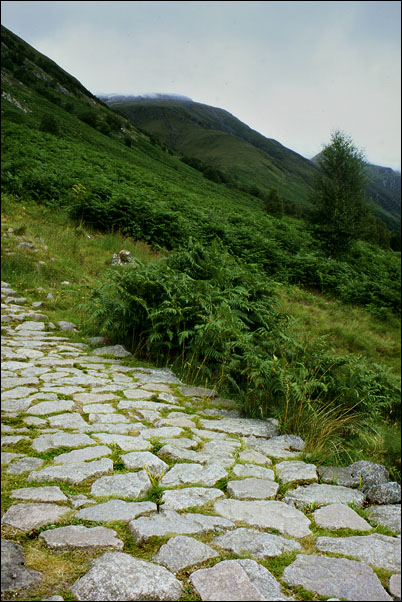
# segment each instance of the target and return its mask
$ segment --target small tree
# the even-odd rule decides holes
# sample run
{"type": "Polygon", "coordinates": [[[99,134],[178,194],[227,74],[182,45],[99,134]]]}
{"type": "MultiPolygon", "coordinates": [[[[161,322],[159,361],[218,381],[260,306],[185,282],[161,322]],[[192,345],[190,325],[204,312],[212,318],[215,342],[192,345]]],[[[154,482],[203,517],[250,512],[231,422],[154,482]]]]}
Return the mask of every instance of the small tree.
{"type": "Polygon", "coordinates": [[[315,234],[331,257],[345,253],[360,233],[368,212],[365,196],[366,178],[366,164],[363,153],[354,146],[352,140],[341,131],[335,131],[331,138],[331,143],[324,148],[318,161],[321,172],[316,180],[313,198],[315,207],[312,213],[312,219],[315,234]]]}

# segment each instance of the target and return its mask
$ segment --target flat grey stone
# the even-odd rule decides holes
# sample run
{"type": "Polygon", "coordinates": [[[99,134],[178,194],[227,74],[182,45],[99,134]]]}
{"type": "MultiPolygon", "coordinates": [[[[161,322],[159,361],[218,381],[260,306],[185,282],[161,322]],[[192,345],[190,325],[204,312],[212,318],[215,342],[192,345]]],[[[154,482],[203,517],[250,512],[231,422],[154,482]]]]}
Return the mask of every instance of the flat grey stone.
{"type": "Polygon", "coordinates": [[[72,412],[49,417],[48,420],[50,427],[54,428],[71,429],[81,429],[87,427],[88,423],[82,418],[80,414],[76,412],[72,412]]]}
{"type": "Polygon", "coordinates": [[[74,508],[79,508],[83,506],[87,506],[91,505],[96,504],[95,500],[91,500],[86,496],[82,494],[76,494],[74,495],[70,495],[68,496],[70,503],[73,507],[74,508]]]}
{"type": "Polygon", "coordinates": [[[60,447],[76,448],[82,446],[86,446],[96,443],[88,435],[82,434],[72,434],[60,432],[53,434],[44,434],[33,440],[32,448],[39,452],[43,452],[52,449],[56,449],[60,447]]]}
{"type": "Polygon", "coordinates": [[[164,510],[159,513],[150,517],[141,517],[131,521],[129,525],[130,532],[137,543],[145,542],[152,537],[157,536],[171,536],[180,534],[193,535],[202,535],[207,533],[212,530],[223,531],[234,527],[234,524],[230,521],[220,517],[200,514],[195,513],[181,514],[173,510],[164,510]]]}
{"type": "Polygon", "coordinates": [[[165,491],[162,496],[163,509],[182,510],[193,507],[202,506],[218,499],[225,497],[223,492],[218,489],[197,487],[187,487],[182,489],[165,491]]]}
{"type": "Polygon", "coordinates": [[[309,527],[310,521],[303,513],[282,502],[272,500],[258,500],[246,501],[225,499],[227,500],[217,500],[214,505],[214,509],[216,513],[234,522],[243,522],[249,525],[265,529],[275,529],[284,534],[295,538],[304,537],[311,534],[309,527]]]}
{"type": "Polygon", "coordinates": [[[116,412],[114,413],[105,414],[101,413],[89,413],[89,420],[91,423],[102,424],[114,424],[129,423],[129,419],[122,414],[116,412]]]}
{"type": "Polygon", "coordinates": [[[359,461],[350,465],[351,475],[359,477],[360,487],[363,492],[367,492],[371,487],[386,483],[389,481],[389,473],[383,465],[367,461],[359,461]]]}
{"type": "Polygon", "coordinates": [[[113,529],[100,526],[94,527],[86,527],[82,525],[71,525],[41,532],[39,537],[44,540],[47,546],[53,550],[80,549],[96,549],[108,547],[120,550],[124,547],[123,541],[117,538],[116,533],[113,529]]]}
{"type": "Polygon", "coordinates": [[[261,453],[255,450],[247,450],[239,453],[239,460],[249,463],[254,464],[271,465],[272,461],[261,453]]]}
{"type": "Polygon", "coordinates": [[[63,602],[64,600],[65,599],[61,596],[55,595],[56,596],[52,596],[49,598],[42,599],[42,602],[63,602]]]}
{"type": "Polygon", "coordinates": [[[401,542],[400,537],[391,537],[377,533],[369,535],[358,535],[350,537],[317,537],[316,542],[316,548],[322,552],[330,552],[352,556],[377,568],[381,568],[390,571],[400,572],[401,568],[401,542]]]}
{"type": "Polygon", "coordinates": [[[171,601],[180,600],[182,585],[167,569],[158,565],[140,560],[130,555],[119,552],[105,554],[93,561],[91,568],[85,575],[76,582],[71,589],[74,596],[81,601],[93,600],[116,601],[137,601],[150,600],[171,601]]]}
{"type": "Polygon", "coordinates": [[[281,594],[281,586],[267,569],[253,560],[228,560],[217,563],[214,567],[207,569],[200,569],[192,573],[190,580],[203,601],[239,601],[282,600],[293,600],[281,594]]]}
{"type": "Polygon", "coordinates": [[[137,410],[139,409],[159,411],[169,408],[179,408],[182,406],[171,406],[168,404],[157,401],[152,401],[148,399],[138,399],[134,400],[120,400],[116,408],[124,410],[137,410]]]}
{"type": "Polygon", "coordinates": [[[47,426],[47,420],[34,416],[29,416],[23,419],[24,423],[30,426],[39,426],[37,427],[47,426]]]}
{"type": "Polygon", "coordinates": [[[159,383],[184,385],[169,368],[152,368],[151,369],[145,368],[140,368],[135,374],[138,384],[145,385],[159,383]]]}
{"type": "Polygon", "coordinates": [[[67,502],[68,499],[58,486],[45,486],[43,487],[32,487],[16,489],[12,491],[11,496],[13,498],[21,500],[28,500],[38,502],[67,502]]]}
{"type": "Polygon", "coordinates": [[[32,587],[40,581],[42,573],[24,566],[25,562],[23,550],[19,544],[2,538],[1,541],[1,592],[4,594],[16,591],[28,589],[32,587]]]}
{"type": "Polygon", "coordinates": [[[400,538],[387,536],[376,533],[370,535],[345,537],[340,538],[324,537],[318,537],[316,541],[316,546],[319,551],[342,554],[354,557],[375,567],[397,572],[401,571],[401,546],[400,538]]]}
{"type": "Polygon", "coordinates": [[[294,458],[300,455],[300,451],[304,449],[305,445],[304,441],[299,437],[294,435],[282,435],[278,436],[274,436],[268,440],[251,436],[242,438],[246,445],[258,451],[264,455],[277,459],[283,459],[294,458]]]}
{"type": "Polygon", "coordinates": [[[188,568],[213,558],[219,557],[218,553],[206,544],[200,542],[193,538],[179,535],[170,539],[166,544],[162,545],[157,554],[153,556],[153,561],[164,566],[171,571],[175,573],[186,568],[188,568]]]}
{"type": "Polygon", "coordinates": [[[91,494],[96,497],[99,496],[114,496],[135,499],[144,496],[151,486],[151,482],[146,472],[144,470],[134,473],[128,473],[102,477],[94,482],[91,489],[91,494]]]}
{"type": "Polygon", "coordinates": [[[140,516],[145,516],[153,514],[157,512],[157,504],[150,502],[127,502],[118,499],[114,499],[102,504],[97,504],[79,511],[75,516],[84,520],[101,522],[104,521],[119,521],[128,522],[140,516]]]}
{"type": "Polygon", "coordinates": [[[230,496],[239,499],[271,499],[275,497],[279,487],[278,483],[272,480],[255,478],[247,478],[243,480],[237,480],[229,481],[227,485],[227,491],[230,496]]]}
{"type": "Polygon", "coordinates": [[[372,486],[366,490],[367,495],[367,499],[371,502],[377,504],[401,504],[401,485],[396,482],[388,482],[381,484],[372,486]]]}
{"type": "Polygon", "coordinates": [[[21,474],[24,472],[36,469],[42,465],[44,461],[42,459],[33,457],[24,457],[15,461],[8,467],[7,472],[13,474],[21,474]]]}
{"type": "Polygon", "coordinates": [[[107,346],[98,348],[92,351],[92,355],[110,355],[116,358],[122,358],[132,355],[121,345],[116,345],[112,346],[107,346]]]}
{"type": "Polygon", "coordinates": [[[45,323],[43,322],[29,321],[25,321],[19,325],[15,328],[16,332],[27,331],[44,331],[46,327],[45,323]]]}
{"type": "Polygon", "coordinates": [[[258,466],[251,464],[238,464],[233,468],[233,472],[236,476],[243,477],[254,477],[264,479],[274,480],[275,476],[273,470],[266,468],[262,466],[258,466]]]}
{"type": "Polygon", "coordinates": [[[166,488],[175,487],[188,484],[201,485],[208,487],[212,487],[221,479],[227,476],[226,471],[218,465],[212,464],[204,466],[193,463],[187,464],[176,464],[163,476],[160,482],[161,486],[166,488]]]}
{"type": "Polygon", "coordinates": [[[28,482],[57,481],[75,484],[79,484],[88,479],[101,476],[113,472],[113,461],[107,458],[87,462],[79,462],[67,464],[63,464],[58,466],[51,466],[35,472],[31,472],[27,478],[28,482]]]}
{"type": "Polygon", "coordinates": [[[137,388],[135,389],[127,389],[123,391],[124,394],[128,399],[133,400],[147,400],[151,398],[155,395],[155,393],[151,391],[147,391],[143,389],[137,388]]]}
{"type": "Polygon", "coordinates": [[[391,576],[389,583],[389,588],[392,595],[398,599],[401,599],[401,576],[400,574],[396,574],[391,576]]]}
{"type": "Polygon", "coordinates": [[[301,586],[308,590],[312,591],[323,597],[333,597],[353,601],[384,601],[393,599],[387,593],[374,571],[364,563],[346,559],[307,555],[298,555],[295,561],[284,569],[282,580],[293,586],[301,586]]]}
{"type": "Polygon", "coordinates": [[[82,410],[84,413],[99,414],[110,414],[116,412],[115,407],[108,403],[91,403],[83,406],[82,410]]]}
{"type": "Polygon", "coordinates": [[[191,450],[175,444],[167,444],[162,447],[158,452],[159,456],[168,458],[177,462],[185,461],[199,463],[204,464],[211,460],[210,456],[201,452],[191,450]]]}
{"type": "Polygon", "coordinates": [[[339,504],[337,503],[324,506],[320,508],[313,513],[315,523],[320,527],[332,530],[339,529],[347,529],[363,531],[368,531],[373,528],[353,510],[348,506],[344,504],[339,504]]]}
{"type": "Polygon", "coordinates": [[[148,450],[153,447],[150,442],[145,440],[140,436],[136,437],[135,436],[115,434],[103,433],[95,433],[94,437],[107,444],[115,444],[124,451],[139,451],[148,450]]]}
{"type": "Polygon", "coordinates": [[[282,484],[306,484],[318,481],[318,478],[315,465],[306,463],[301,461],[283,461],[275,465],[275,470],[278,477],[281,480],[282,484]]]}
{"type": "Polygon", "coordinates": [[[281,555],[288,552],[297,551],[302,550],[299,543],[274,534],[266,533],[246,528],[239,528],[217,537],[213,541],[214,545],[238,555],[249,555],[263,559],[281,555]]]}
{"type": "Polygon", "coordinates": [[[126,468],[131,469],[137,469],[146,468],[153,476],[161,476],[169,469],[169,465],[164,462],[159,458],[150,452],[147,451],[143,452],[133,452],[120,456],[126,468]]]}
{"type": "Polygon", "coordinates": [[[5,452],[1,452],[1,465],[6,465],[18,458],[20,458],[24,456],[24,455],[19,453],[5,452]]]}
{"type": "Polygon", "coordinates": [[[247,418],[223,418],[219,420],[200,420],[201,427],[208,430],[240,435],[253,435],[257,437],[262,437],[267,438],[276,436],[278,433],[278,428],[268,420],[260,420],[247,418]]]}
{"type": "Polygon", "coordinates": [[[310,505],[321,506],[335,503],[354,504],[357,506],[362,507],[365,500],[365,495],[361,492],[354,489],[341,486],[336,486],[324,484],[318,484],[314,483],[306,486],[300,486],[293,490],[289,491],[285,496],[283,502],[294,505],[297,508],[304,508],[310,505]]]}
{"type": "Polygon", "coordinates": [[[14,400],[18,400],[19,399],[24,398],[30,395],[34,392],[36,392],[36,390],[30,387],[24,387],[16,387],[10,390],[6,391],[2,393],[2,401],[14,400]]]}
{"type": "Polygon", "coordinates": [[[26,504],[22,503],[10,506],[6,513],[3,516],[2,523],[23,531],[28,531],[49,524],[56,522],[71,509],[51,503],[32,503],[26,504]]]}
{"type": "Polygon", "coordinates": [[[179,427],[171,426],[166,426],[164,427],[158,427],[145,429],[141,431],[141,436],[145,439],[152,439],[157,438],[157,439],[173,437],[178,437],[184,433],[183,429],[179,427]]]}
{"type": "Polygon", "coordinates": [[[108,393],[96,393],[92,392],[90,393],[81,393],[73,395],[74,400],[80,403],[85,404],[101,403],[118,399],[114,394],[108,393]]]}
{"type": "Polygon", "coordinates": [[[358,488],[360,483],[360,477],[356,474],[352,476],[352,470],[350,466],[346,467],[326,466],[321,466],[317,468],[317,471],[321,481],[326,484],[332,484],[346,486],[344,487],[358,488]]]}
{"type": "Polygon", "coordinates": [[[171,418],[161,418],[155,425],[155,427],[174,426],[172,427],[188,428],[192,429],[196,426],[194,422],[187,417],[181,417],[171,418]]]}
{"type": "Polygon", "coordinates": [[[110,455],[112,453],[111,449],[106,446],[91,446],[93,447],[88,447],[61,454],[55,457],[54,456],[53,464],[68,464],[73,463],[82,462],[99,458],[110,455]]]}
{"type": "Polygon", "coordinates": [[[371,506],[367,508],[367,512],[371,521],[375,524],[384,526],[388,528],[392,531],[401,533],[401,506],[402,505],[398,504],[391,505],[371,506]]]}

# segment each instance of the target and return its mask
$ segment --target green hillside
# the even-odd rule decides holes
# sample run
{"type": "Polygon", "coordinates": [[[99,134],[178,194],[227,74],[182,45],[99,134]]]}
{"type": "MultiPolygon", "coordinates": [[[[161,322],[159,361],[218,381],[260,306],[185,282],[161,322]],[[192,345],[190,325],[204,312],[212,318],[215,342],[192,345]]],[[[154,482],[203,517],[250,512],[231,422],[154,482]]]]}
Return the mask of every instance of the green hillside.
{"type": "Polygon", "coordinates": [[[166,97],[152,98],[114,97],[105,99],[108,105],[125,115],[139,127],[157,137],[171,148],[189,157],[194,157],[223,171],[240,184],[261,187],[265,192],[275,187],[285,198],[302,205],[308,202],[312,179],[317,168],[311,162],[272,139],[268,139],[244,124],[225,110],[186,100],[166,97]]]}
{"type": "MultiPolygon", "coordinates": [[[[137,358],[172,367],[194,381],[218,387],[221,394],[238,399],[250,416],[276,415],[283,429],[301,434],[311,447],[323,441],[323,423],[331,440],[322,450],[334,459],[346,454],[375,454],[368,432],[376,432],[381,441],[377,458],[387,455],[384,431],[400,423],[397,337],[400,305],[400,254],[392,250],[386,237],[377,239],[374,223],[345,255],[330,260],[308,221],[286,215],[278,219],[269,213],[261,198],[246,191],[250,175],[244,176],[245,187],[212,180],[183,161],[181,155],[139,130],[131,120],[114,111],[84,88],[78,81],[6,29],[2,27],[2,185],[7,220],[13,215],[23,231],[25,215],[34,216],[36,231],[63,223],[74,238],[71,252],[88,272],[73,270],[76,297],[71,310],[79,312],[83,332],[107,335],[111,341],[123,343],[136,353],[137,358]],[[152,250],[156,261],[140,262],[135,269],[93,267],[79,241],[84,231],[96,238],[117,235],[114,240],[131,249],[139,242],[152,250]],[[355,325],[344,324],[353,314],[355,325]]],[[[256,146],[252,131],[243,133],[249,136],[233,154],[246,174],[251,168],[246,157],[270,155],[266,170],[284,198],[305,202],[309,194],[311,163],[271,140],[270,152],[256,146]],[[294,176],[285,176],[292,166],[294,176]]],[[[7,281],[18,288],[22,277],[55,284],[54,269],[42,269],[32,258],[24,265],[20,252],[2,257],[7,281]]],[[[217,155],[238,130],[238,122],[226,113],[224,130],[217,130],[217,155]]],[[[199,120],[212,124],[200,109],[199,120]]],[[[206,137],[203,144],[207,153],[211,140],[206,137]]],[[[207,129],[194,127],[200,136],[207,129]]]]}
{"type": "MultiPolygon", "coordinates": [[[[194,102],[189,99],[159,95],[155,98],[122,96],[104,97],[106,103],[126,116],[139,127],[160,139],[164,144],[188,157],[194,157],[209,165],[217,167],[230,177],[237,183],[251,187],[255,186],[266,192],[275,187],[283,197],[302,207],[309,205],[312,184],[316,170],[316,157],[310,161],[272,139],[267,138],[250,128],[225,110],[194,102]]],[[[382,219],[390,230],[399,231],[401,222],[401,181],[400,174],[388,168],[368,164],[368,179],[367,196],[375,204],[375,214],[382,219]]]]}

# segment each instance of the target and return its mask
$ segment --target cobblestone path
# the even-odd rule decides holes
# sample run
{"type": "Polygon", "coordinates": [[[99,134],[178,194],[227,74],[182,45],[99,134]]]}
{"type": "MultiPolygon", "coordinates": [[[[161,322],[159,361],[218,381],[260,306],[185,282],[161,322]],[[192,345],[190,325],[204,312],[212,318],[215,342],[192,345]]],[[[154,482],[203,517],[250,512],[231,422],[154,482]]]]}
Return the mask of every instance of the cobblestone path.
{"type": "Polygon", "coordinates": [[[299,458],[305,443],[294,435],[279,436],[276,422],[243,418],[228,400],[220,400],[212,390],[188,387],[167,369],[146,369],[124,365],[122,347],[100,348],[72,342],[52,326],[37,304],[30,306],[6,283],[2,283],[2,472],[16,484],[7,497],[2,522],[2,599],[91,600],[392,600],[400,597],[400,502],[400,488],[389,480],[382,467],[359,463],[343,469],[320,468],[299,458]],[[55,567],[68,557],[72,580],[62,572],[55,580],[55,567]],[[375,481],[364,487],[366,474],[375,481]],[[34,558],[47,558],[39,567],[34,558]]]}

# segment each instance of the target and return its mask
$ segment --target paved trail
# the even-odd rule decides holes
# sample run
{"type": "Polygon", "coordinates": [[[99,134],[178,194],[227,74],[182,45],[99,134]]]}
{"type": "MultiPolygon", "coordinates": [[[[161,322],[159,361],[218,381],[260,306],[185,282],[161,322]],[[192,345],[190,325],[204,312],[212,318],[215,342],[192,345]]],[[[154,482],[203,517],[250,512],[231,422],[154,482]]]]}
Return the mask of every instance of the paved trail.
{"type": "Polygon", "coordinates": [[[63,551],[84,550],[91,563],[67,586],[53,587],[45,599],[62,600],[61,591],[78,600],[293,600],[302,599],[394,600],[400,595],[400,504],[370,505],[363,517],[349,506],[364,508],[368,502],[358,473],[350,468],[330,474],[299,458],[305,442],[293,435],[279,436],[275,422],[243,418],[224,400],[218,399],[213,391],[185,386],[169,370],[135,368],[124,365],[119,357],[111,358],[104,353],[122,355],[118,349],[94,349],[54,333],[38,307],[29,307],[8,284],[2,282],[2,471],[20,478],[2,519],[2,590],[4,599],[29,600],[43,590],[47,567],[41,566],[41,572],[26,564],[23,533],[49,554],[49,562],[63,551]],[[376,532],[376,524],[388,527],[387,535],[376,532]],[[142,550],[141,558],[132,551],[142,550]]]}

